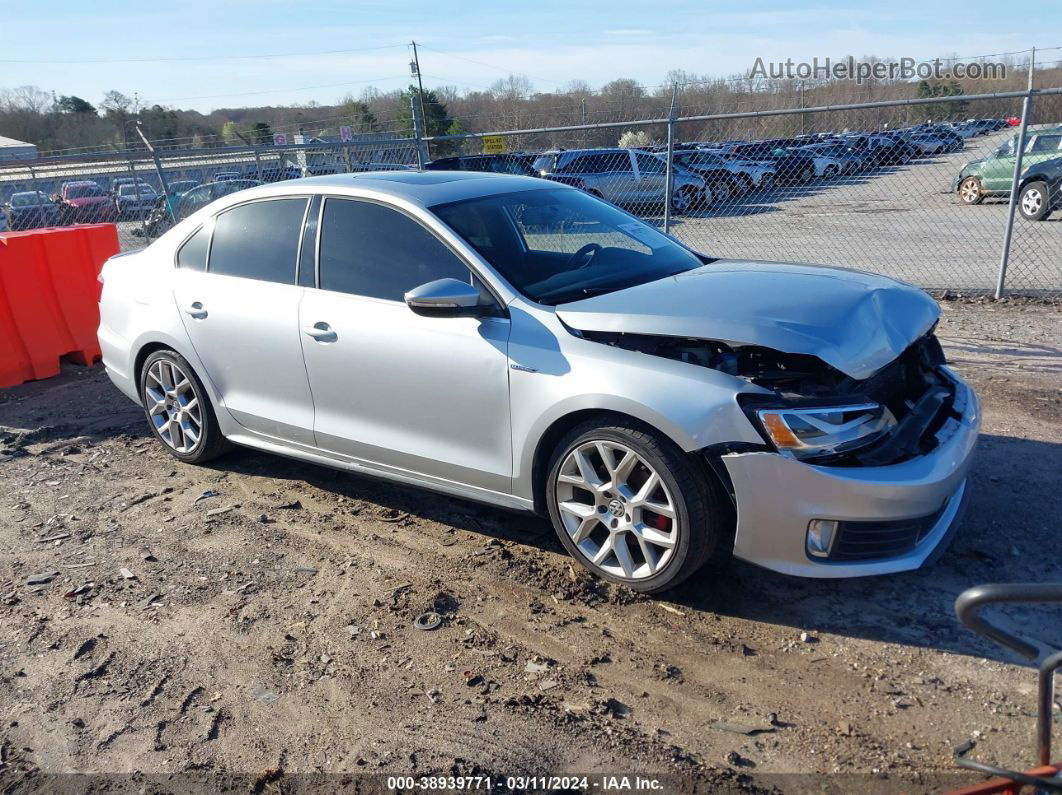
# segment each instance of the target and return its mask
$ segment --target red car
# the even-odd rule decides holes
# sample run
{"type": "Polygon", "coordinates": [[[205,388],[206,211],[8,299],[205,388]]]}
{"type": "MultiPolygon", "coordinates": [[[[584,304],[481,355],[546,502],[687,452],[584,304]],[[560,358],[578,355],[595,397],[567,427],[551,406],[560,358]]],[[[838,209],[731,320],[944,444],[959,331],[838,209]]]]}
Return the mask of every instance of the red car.
{"type": "Polygon", "coordinates": [[[112,197],[95,182],[87,180],[64,182],[56,199],[59,205],[61,224],[67,224],[106,222],[117,222],[118,213],[112,197]]]}

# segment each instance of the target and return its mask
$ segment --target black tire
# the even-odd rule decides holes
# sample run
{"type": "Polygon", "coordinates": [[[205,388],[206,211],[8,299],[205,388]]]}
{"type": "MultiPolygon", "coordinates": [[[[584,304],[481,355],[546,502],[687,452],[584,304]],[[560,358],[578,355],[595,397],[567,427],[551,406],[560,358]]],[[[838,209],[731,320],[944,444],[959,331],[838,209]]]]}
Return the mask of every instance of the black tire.
{"type": "Polygon", "coordinates": [[[1024,219],[1030,221],[1040,221],[1046,219],[1051,211],[1050,189],[1047,183],[1037,180],[1027,184],[1019,191],[1018,209],[1024,219]]]}
{"type": "Polygon", "coordinates": [[[824,178],[829,180],[838,177],[838,171],[837,167],[831,164],[827,166],[824,170],[824,178]]]}
{"type": "MultiPolygon", "coordinates": [[[[152,352],[145,360],[139,375],[139,393],[149,428],[164,449],[177,459],[187,463],[200,464],[216,458],[231,449],[232,445],[222,434],[208,394],[201,380],[184,357],[168,348],[152,352]],[[154,402],[148,392],[151,369],[158,363],[174,365],[189,381],[188,391],[194,394],[199,406],[200,431],[195,442],[185,450],[178,449],[163,437],[153,417],[150,402],[154,402]]],[[[158,389],[156,383],[151,389],[158,389]]],[[[188,436],[181,436],[186,442],[188,436]]]]}
{"type": "MultiPolygon", "coordinates": [[[[661,434],[624,418],[604,418],[584,423],[571,430],[559,443],[550,462],[546,487],[546,499],[550,517],[561,542],[572,557],[595,575],[610,582],[622,584],[640,593],[655,594],[673,588],[699,570],[709,559],[732,528],[733,520],[729,501],[713,474],[661,434]],[[656,472],[671,498],[677,519],[678,537],[674,540],[670,557],[656,573],[638,578],[618,576],[593,563],[575,543],[565,525],[558,504],[558,480],[562,466],[573,452],[582,445],[598,441],[617,443],[631,450],[656,472]]],[[[609,534],[608,527],[603,524],[594,531],[609,534]]],[[[616,502],[609,491],[603,496],[616,502]]],[[[611,515],[601,510],[601,515],[607,519],[611,515]]],[[[635,512],[631,507],[623,507],[625,511],[635,512]]]]}

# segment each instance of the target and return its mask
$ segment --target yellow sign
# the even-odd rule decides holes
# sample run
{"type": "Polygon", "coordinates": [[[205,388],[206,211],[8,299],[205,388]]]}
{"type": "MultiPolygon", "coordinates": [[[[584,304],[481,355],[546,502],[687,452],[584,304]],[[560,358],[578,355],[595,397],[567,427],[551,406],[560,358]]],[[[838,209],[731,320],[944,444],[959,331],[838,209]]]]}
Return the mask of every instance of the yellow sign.
{"type": "Polygon", "coordinates": [[[507,152],[507,148],[504,136],[496,135],[483,137],[483,152],[486,154],[499,154],[507,152]]]}

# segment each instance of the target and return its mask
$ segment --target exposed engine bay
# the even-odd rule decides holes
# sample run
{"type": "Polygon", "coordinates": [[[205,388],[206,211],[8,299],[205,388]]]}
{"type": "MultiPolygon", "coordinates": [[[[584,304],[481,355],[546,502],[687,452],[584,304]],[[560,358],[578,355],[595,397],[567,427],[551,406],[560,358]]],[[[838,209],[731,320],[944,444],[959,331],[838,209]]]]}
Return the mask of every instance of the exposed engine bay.
{"type": "Polygon", "coordinates": [[[932,450],[937,445],[933,433],[951,416],[954,385],[941,368],[946,361],[940,344],[931,329],[890,363],[865,379],[852,378],[812,355],[786,353],[755,345],[731,345],[717,341],[614,332],[579,331],[583,338],[604,344],[718,370],[772,391],[773,395],[749,395],[739,397],[744,407],[821,405],[838,399],[871,401],[887,408],[897,422],[890,432],[872,445],[855,451],[833,454],[814,461],[834,465],[884,465],[932,450]]]}

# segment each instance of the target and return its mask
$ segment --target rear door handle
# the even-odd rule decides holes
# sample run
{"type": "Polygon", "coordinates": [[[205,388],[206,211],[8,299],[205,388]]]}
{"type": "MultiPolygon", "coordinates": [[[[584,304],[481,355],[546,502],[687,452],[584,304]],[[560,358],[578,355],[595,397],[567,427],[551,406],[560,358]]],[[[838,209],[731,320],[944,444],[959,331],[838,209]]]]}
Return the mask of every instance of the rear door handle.
{"type": "Polygon", "coordinates": [[[325,343],[335,342],[338,338],[337,334],[328,323],[322,322],[318,322],[311,326],[304,326],[303,330],[305,334],[313,338],[318,342],[325,343]]]}
{"type": "Polygon", "coordinates": [[[208,315],[208,313],[201,302],[196,301],[190,304],[185,310],[188,315],[197,320],[205,319],[208,315]]]}

